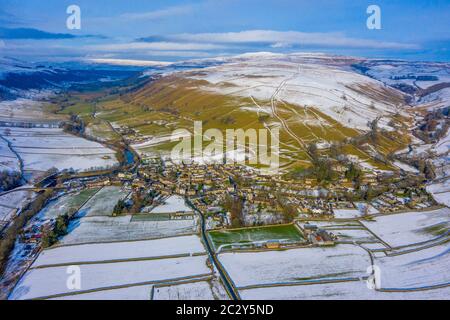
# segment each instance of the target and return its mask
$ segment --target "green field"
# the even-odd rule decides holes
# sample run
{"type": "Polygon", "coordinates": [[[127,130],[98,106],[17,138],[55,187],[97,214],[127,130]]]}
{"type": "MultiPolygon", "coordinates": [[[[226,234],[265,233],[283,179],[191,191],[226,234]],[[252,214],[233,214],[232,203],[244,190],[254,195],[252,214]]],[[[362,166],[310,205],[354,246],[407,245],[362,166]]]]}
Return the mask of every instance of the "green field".
{"type": "Polygon", "coordinates": [[[284,240],[291,241],[301,241],[304,239],[294,225],[278,225],[280,226],[259,227],[233,230],[213,231],[208,233],[211,240],[216,250],[223,245],[238,243],[242,244],[255,242],[284,240]]]}
{"type": "Polygon", "coordinates": [[[98,188],[94,188],[92,189],[87,189],[83,190],[75,196],[70,199],[69,205],[75,207],[79,207],[95,194],[98,190],[98,188]]]}

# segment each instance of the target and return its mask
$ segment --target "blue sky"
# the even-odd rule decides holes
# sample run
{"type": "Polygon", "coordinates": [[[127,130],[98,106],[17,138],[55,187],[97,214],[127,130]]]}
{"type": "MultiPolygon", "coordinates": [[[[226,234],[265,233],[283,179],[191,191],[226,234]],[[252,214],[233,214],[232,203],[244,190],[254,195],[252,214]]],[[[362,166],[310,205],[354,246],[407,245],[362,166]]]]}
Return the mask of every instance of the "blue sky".
{"type": "Polygon", "coordinates": [[[346,1],[330,0],[211,0],[196,1],[122,0],[45,0],[0,0],[0,55],[7,55],[30,60],[63,60],[85,58],[137,59],[172,61],[235,54],[253,51],[291,52],[300,51],[315,51],[349,55],[408,59],[450,61],[450,1],[376,0],[371,1],[361,0],[346,1]],[[73,3],[81,8],[81,30],[67,30],[66,25],[66,8],[73,3]],[[367,17],[366,8],[372,4],[377,4],[381,9],[382,30],[369,30],[366,26],[367,17]]]}

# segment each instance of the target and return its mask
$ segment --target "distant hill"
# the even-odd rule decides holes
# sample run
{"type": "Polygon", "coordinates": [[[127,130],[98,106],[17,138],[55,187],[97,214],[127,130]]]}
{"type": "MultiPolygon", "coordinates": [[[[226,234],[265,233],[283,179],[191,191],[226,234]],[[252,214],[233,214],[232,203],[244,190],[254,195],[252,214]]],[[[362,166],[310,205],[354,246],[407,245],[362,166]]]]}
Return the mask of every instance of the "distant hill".
{"type": "Polygon", "coordinates": [[[32,90],[55,90],[73,87],[83,84],[109,82],[134,76],[140,73],[143,69],[132,69],[124,67],[101,65],[101,66],[89,64],[76,63],[66,64],[62,66],[55,64],[30,63],[11,58],[0,58],[0,99],[5,100],[11,100],[28,94],[27,91],[32,90]]]}

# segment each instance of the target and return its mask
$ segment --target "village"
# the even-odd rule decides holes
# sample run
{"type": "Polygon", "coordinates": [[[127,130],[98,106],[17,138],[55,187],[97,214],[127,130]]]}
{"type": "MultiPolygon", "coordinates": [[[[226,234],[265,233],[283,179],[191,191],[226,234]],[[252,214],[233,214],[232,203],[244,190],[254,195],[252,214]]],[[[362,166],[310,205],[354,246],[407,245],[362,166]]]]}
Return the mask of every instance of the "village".
{"type": "MultiPolygon", "coordinates": [[[[348,219],[386,213],[400,212],[413,209],[423,209],[437,205],[426,191],[424,185],[403,187],[406,173],[390,175],[387,180],[386,175],[366,172],[357,190],[353,182],[344,177],[345,168],[340,168],[343,177],[333,183],[323,186],[313,178],[304,178],[300,180],[286,179],[281,176],[262,175],[256,170],[242,164],[220,164],[174,163],[169,159],[159,158],[143,159],[137,170],[102,177],[82,178],[68,180],[64,184],[72,190],[88,188],[96,188],[111,185],[122,186],[131,193],[121,206],[122,211],[132,214],[149,213],[149,207],[155,207],[168,197],[175,195],[185,198],[199,212],[205,216],[208,229],[225,229],[290,223],[297,219],[348,219]]],[[[116,214],[121,215],[120,209],[116,214]]]]}

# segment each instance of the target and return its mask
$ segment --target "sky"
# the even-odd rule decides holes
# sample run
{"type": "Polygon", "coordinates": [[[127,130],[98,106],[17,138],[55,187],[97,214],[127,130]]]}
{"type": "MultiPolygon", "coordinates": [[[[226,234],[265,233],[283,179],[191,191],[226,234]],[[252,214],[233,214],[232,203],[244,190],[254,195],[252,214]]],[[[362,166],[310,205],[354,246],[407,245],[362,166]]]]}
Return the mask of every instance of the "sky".
{"type": "Polygon", "coordinates": [[[316,52],[367,57],[436,61],[450,61],[450,0],[371,0],[221,0],[177,1],[143,0],[0,0],[0,56],[8,56],[31,61],[93,59],[124,59],[166,61],[186,60],[261,51],[280,52],[316,52]],[[81,30],[67,29],[66,20],[70,17],[66,11],[69,5],[77,5],[80,9],[81,30]],[[377,5],[381,11],[381,29],[368,29],[366,22],[370,15],[366,9],[371,5],[377,5]]]}

